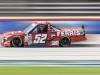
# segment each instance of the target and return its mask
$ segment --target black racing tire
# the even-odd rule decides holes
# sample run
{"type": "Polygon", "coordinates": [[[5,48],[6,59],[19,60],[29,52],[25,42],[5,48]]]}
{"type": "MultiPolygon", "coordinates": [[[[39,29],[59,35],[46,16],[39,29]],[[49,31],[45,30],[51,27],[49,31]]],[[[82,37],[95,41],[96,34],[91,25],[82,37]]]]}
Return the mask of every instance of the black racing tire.
{"type": "Polygon", "coordinates": [[[11,43],[11,47],[22,47],[23,45],[23,40],[21,38],[17,37],[16,37],[12,39],[11,43]]]}
{"type": "Polygon", "coordinates": [[[59,42],[61,47],[66,47],[70,46],[71,42],[70,38],[66,37],[62,37],[60,40],[60,42],[59,42]]]}

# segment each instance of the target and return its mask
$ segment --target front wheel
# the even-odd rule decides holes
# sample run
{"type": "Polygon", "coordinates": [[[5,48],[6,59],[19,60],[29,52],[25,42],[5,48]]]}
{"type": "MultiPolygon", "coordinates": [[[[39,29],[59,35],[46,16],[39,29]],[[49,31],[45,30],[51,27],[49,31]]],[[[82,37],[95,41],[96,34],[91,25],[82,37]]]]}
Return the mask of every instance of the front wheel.
{"type": "Polygon", "coordinates": [[[64,37],[60,39],[60,46],[62,47],[66,47],[70,45],[71,43],[71,42],[70,38],[66,37],[64,37]]]}
{"type": "Polygon", "coordinates": [[[11,47],[22,47],[23,45],[23,40],[21,38],[17,37],[16,37],[12,39],[11,43],[11,47]]]}

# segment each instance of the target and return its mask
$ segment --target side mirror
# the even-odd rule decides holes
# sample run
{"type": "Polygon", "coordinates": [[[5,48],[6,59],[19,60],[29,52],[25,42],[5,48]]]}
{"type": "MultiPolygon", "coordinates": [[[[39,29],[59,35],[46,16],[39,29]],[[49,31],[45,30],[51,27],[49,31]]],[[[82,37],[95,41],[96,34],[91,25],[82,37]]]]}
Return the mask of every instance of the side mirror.
{"type": "Polygon", "coordinates": [[[54,39],[56,35],[54,34],[52,34],[51,38],[54,39]]]}

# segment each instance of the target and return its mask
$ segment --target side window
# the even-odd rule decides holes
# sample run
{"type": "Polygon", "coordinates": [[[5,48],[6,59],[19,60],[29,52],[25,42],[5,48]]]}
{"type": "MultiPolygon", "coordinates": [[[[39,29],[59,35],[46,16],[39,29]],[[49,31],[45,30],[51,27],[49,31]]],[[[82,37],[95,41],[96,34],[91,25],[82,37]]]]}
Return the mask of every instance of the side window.
{"type": "Polygon", "coordinates": [[[54,28],[52,26],[52,32],[56,32],[54,28]]]}
{"type": "Polygon", "coordinates": [[[47,25],[42,25],[44,24],[40,25],[39,25],[29,32],[32,33],[38,33],[47,32],[48,30],[48,29],[47,25]]]}
{"type": "Polygon", "coordinates": [[[37,33],[37,28],[36,28],[31,32],[33,33],[37,33]]]}
{"type": "Polygon", "coordinates": [[[33,29],[28,33],[37,33],[38,32],[37,27],[33,29]]]}
{"type": "Polygon", "coordinates": [[[38,33],[47,32],[48,30],[48,29],[47,25],[42,25],[44,24],[38,26],[38,33]]]}

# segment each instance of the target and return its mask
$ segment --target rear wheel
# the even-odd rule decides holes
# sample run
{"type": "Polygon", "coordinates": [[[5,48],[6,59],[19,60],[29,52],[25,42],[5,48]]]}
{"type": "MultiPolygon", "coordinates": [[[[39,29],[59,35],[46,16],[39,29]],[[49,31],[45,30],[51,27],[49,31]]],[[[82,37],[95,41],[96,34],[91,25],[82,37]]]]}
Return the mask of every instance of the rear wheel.
{"type": "Polygon", "coordinates": [[[11,43],[11,47],[22,47],[23,45],[23,40],[21,38],[17,37],[16,37],[12,39],[11,43]]]}
{"type": "Polygon", "coordinates": [[[71,42],[70,38],[66,37],[62,37],[64,38],[61,38],[60,43],[61,48],[62,47],[66,47],[70,45],[71,43],[71,42]]]}

